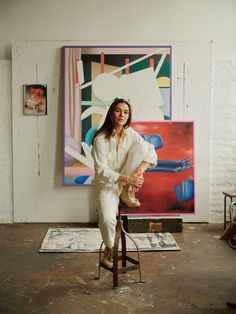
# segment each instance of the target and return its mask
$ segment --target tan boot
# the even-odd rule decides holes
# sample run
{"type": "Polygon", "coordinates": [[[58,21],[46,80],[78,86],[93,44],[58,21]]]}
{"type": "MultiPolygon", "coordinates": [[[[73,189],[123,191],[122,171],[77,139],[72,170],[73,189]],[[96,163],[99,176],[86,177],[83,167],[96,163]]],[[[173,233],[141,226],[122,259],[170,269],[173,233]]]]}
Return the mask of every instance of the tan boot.
{"type": "Polygon", "coordinates": [[[112,250],[111,248],[105,247],[103,256],[102,263],[108,268],[112,268],[113,266],[112,254],[112,250]]]}
{"type": "Polygon", "coordinates": [[[125,185],[127,186],[123,186],[123,189],[120,196],[121,201],[127,205],[127,206],[132,207],[139,207],[140,205],[140,204],[139,200],[135,198],[135,194],[132,189],[132,186],[125,185]]]}
{"type": "Polygon", "coordinates": [[[139,200],[135,197],[135,191],[134,193],[133,189],[131,189],[130,193],[133,200],[136,202],[137,206],[137,207],[141,206],[141,204],[139,200]]]}

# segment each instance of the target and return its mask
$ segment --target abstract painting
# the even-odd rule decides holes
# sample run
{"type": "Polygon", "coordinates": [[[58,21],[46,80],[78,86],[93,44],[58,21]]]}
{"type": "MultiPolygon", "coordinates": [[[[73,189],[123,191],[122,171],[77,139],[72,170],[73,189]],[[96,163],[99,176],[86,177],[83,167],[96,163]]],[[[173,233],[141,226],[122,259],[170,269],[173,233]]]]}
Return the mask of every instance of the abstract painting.
{"type": "Polygon", "coordinates": [[[63,170],[62,178],[63,185],[90,185],[93,178],[93,161],[91,155],[91,143],[93,135],[103,122],[110,104],[117,97],[127,99],[131,102],[133,110],[133,121],[166,121],[171,120],[171,46],[82,46],[72,47],[64,46],[62,50],[63,84],[63,170]]]}
{"type": "Polygon", "coordinates": [[[178,122],[168,121],[160,121],[158,122],[133,122],[132,127],[143,136],[146,140],[154,145],[156,150],[158,163],[156,167],[147,170],[144,174],[145,183],[138,193],[136,193],[136,197],[140,200],[141,206],[138,208],[127,208],[127,210],[121,211],[125,214],[134,215],[176,214],[194,214],[194,123],[191,121],[178,122]]]}

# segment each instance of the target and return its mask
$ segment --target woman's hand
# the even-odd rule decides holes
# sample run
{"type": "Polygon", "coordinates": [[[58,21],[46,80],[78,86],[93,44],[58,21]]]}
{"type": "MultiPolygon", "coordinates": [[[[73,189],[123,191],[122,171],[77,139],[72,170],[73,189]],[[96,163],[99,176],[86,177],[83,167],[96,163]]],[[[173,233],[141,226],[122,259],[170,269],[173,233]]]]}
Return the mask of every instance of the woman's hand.
{"type": "Polygon", "coordinates": [[[135,174],[128,176],[127,177],[127,184],[131,185],[136,189],[137,189],[141,188],[144,182],[144,180],[143,175],[139,175],[135,173],[135,174]]]}

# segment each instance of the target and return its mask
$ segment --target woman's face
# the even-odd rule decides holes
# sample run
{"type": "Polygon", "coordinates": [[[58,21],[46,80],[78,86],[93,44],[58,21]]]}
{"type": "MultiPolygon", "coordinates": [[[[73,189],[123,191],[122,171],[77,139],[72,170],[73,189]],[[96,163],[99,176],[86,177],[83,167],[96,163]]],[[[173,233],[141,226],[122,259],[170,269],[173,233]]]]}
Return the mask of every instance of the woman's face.
{"type": "Polygon", "coordinates": [[[114,112],[114,126],[115,128],[119,127],[123,127],[126,124],[129,117],[129,107],[126,103],[122,102],[121,102],[117,104],[115,109],[114,112]]]}

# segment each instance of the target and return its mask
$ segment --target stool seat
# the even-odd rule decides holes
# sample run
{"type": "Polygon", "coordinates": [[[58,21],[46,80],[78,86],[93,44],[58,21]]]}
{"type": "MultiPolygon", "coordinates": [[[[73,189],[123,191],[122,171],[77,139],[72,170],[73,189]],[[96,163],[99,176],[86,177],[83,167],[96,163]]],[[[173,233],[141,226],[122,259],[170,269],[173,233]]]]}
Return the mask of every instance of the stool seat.
{"type": "Polygon", "coordinates": [[[113,288],[118,287],[118,274],[129,272],[127,271],[139,270],[139,282],[143,283],[141,275],[141,271],[140,252],[137,244],[135,240],[125,231],[123,226],[123,222],[121,218],[121,213],[123,205],[122,203],[119,204],[117,220],[115,237],[113,251],[113,267],[111,268],[106,267],[102,262],[102,255],[103,241],[102,241],[99,252],[99,259],[98,280],[100,277],[100,273],[101,267],[113,273],[113,288]],[[136,248],[138,259],[134,259],[127,255],[126,240],[127,236],[134,244],[136,248]],[[121,254],[119,257],[119,245],[121,239],[121,254]],[[119,266],[119,261],[121,261],[121,266],[119,266]],[[131,265],[127,265],[128,261],[131,265]]]}

